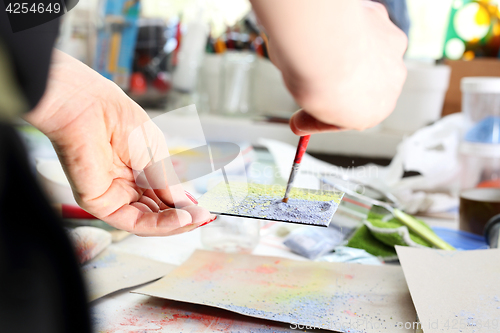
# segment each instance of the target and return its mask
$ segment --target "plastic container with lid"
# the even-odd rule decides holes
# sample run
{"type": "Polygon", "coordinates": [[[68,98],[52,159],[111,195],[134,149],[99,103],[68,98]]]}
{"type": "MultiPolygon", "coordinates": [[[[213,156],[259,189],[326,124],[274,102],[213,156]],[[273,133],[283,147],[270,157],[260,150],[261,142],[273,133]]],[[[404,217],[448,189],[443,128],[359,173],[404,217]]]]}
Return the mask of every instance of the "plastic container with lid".
{"type": "Polygon", "coordinates": [[[490,121],[489,123],[498,125],[498,119],[500,119],[500,77],[466,77],[461,80],[462,102],[462,111],[472,126],[490,117],[490,121]]]}
{"type": "Polygon", "coordinates": [[[462,97],[462,109],[468,124],[461,145],[460,150],[462,166],[461,181],[461,189],[466,189],[478,187],[500,187],[500,77],[467,77],[462,79],[461,83],[462,97]]]}
{"type": "Polygon", "coordinates": [[[490,207],[493,201],[480,197],[484,191],[500,191],[500,77],[466,77],[461,80],[462,100],[462,109],[467,122],[467,127],[460,146],[461,171],[460,184],[460,229],[482,235],[486,221],[496,213],[487,211],[484,207],[490,207]],[[476,200],[477,193],[480,200],[476,200]]]}
{"type": "Polygon", "coordinates": [[[466,118],[468,124],[461,146],[462,166],[461,189],[470,188],[495,183],[498,178],[498,184],[500,188],[500,77],[466,77],[461,80],[462,100],[462,110],[466,118]]]}
{"type": "Polygon", "coordinates": [[[462,100],[462,110],[468,123],[467,129],[460,149],[462,164],[461,189],[477,187],[500,187],[500,77],[466,77],[461,80],[462,100]]]}

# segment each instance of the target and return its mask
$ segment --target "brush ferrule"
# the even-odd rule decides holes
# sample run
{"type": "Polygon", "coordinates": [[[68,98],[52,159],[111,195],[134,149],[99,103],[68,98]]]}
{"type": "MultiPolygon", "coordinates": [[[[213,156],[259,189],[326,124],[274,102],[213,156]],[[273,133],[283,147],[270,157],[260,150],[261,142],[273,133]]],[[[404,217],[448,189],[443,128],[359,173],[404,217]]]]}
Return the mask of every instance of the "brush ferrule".
{"type": "Polygon", "coordinates": [[[299,163],[294,163],[292,167],[289,179],[287,185],[284,198],[284,202],[287,202],[288,200],[289,194],[293,186],[293,183],[296,175],[299,169],[299,163]]]}

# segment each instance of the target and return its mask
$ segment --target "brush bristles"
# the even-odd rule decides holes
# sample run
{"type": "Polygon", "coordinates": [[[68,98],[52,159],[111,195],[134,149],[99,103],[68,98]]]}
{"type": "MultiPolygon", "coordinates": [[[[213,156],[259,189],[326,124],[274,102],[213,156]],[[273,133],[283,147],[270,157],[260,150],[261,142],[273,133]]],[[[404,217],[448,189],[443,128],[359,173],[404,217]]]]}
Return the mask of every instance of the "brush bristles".
{"type": "Polygon", "coordinates": [[[284,198],[283,197],[282,202],[287,203],[288,203],[288,198],[284,198]]]}

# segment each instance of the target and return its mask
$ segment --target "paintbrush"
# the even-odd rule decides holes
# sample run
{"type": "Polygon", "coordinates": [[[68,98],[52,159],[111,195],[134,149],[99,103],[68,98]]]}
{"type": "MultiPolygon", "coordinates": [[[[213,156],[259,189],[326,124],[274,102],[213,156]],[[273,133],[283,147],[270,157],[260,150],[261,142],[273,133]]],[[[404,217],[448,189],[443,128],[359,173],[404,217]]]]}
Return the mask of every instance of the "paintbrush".
{"type": "Polygon", "coordinates": [[[305,136],[301,136],[298,145],[293,164],[287,185],[284,197],[281,202],[287,203],[288,201],[290,192],[293,186],[294,179],[299,169],[300,164],[303,156],[307,148],[310,138],[310,134],[305,136]]]}
{"type": "Polygon", "coordinates": [[[291,199],[287,205],[282,202],[285,187],[278,185],[269,185],[241,182],[230,182],[228,186],[223,180],[198,199],[199,206],[204,207],[214,214],[250,218],[254,218],[273,221],[311,225],[324,227],[328,226],[343,197],[344,193],[340,191],[329,191],[305,189],[294,187],[290,192],[291,199]],[[229,186],[232,194],[228,190],[229,186]]]}

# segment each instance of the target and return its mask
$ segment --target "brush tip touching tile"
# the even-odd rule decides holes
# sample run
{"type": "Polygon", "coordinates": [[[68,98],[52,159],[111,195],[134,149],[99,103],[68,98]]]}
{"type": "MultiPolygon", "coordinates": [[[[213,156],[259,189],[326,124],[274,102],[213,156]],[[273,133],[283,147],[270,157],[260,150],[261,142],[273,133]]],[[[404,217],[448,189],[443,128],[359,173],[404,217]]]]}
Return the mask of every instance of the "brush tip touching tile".
{"type": "Polygon", "coordinates": [[[294,188],[290,191],[290,197],[283,199],[285,187],[278,185],[271,185],[236,183],[227,183],[221,182],[199,199],[200,206],[204,207],[217,214],[256,218],[279,221],[321,226],[328,226],[332,217],[336,211],[344,193],[339,191],[319,191],[306,189],[294,188]]]}

